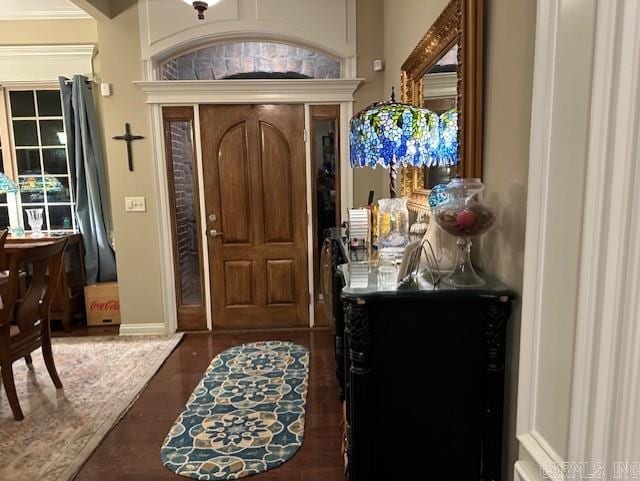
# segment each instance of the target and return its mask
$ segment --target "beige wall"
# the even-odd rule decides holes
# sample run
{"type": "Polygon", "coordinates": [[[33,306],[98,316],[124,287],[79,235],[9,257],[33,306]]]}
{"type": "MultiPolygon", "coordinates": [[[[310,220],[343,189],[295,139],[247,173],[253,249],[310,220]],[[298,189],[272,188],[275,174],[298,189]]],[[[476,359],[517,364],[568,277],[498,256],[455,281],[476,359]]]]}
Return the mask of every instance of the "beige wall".
{"type": "MultiPolygon", "coordinates": [[[[384,59],[383,14],[384,0],[357,0],[357,43],[358,47],[357,76],[365,79],[356,93],[354,109],[356,113],[372,103],[384,99],[384,72],[373,72],[373,59],[384,59]]],[[[354,206],[362,206],[367,204],[369,191],[374,190],[376,200],[381,197],[388,197],[388,187],[385,183],[386,175],[386,170],[379,167],[375,169],[369,168],[360,168],[354,169],[354,206]]]]}
{"type": "Polygon", "coordinates": [[[0,21],[0,45],[39,45],[62,44],[91,44],[97,42],[97,33],[96,22],[92,19],[74,19],[72,20],[22,20],[0,21]]]}
{"type": "Polygon", "coordinates": [[[105,140],[106,160],[110,183],[110,192],[118,270],[118,279],[123,323],[143,324],[164,322],[161,294],[160,257],[156,203],[154,160],[149,122],[149,113],[144,96],[131,81],[143,79],[141,68],[138,11],[134,1],[127,0],[114,3],[120,13],[114,19],[98,21],[98,34],[100,54],[101,81],[111,83],[112,93],[111,97],[100,97],[100,105],[103,134],[105,140]],[[128,171],[125,143],[112,140],[112,136],[123,134],[125,122],[129,122],[134,134],[142,135],[146,138],[132,143],[134,172],[128,171]],[[124,196],[141,196],[146,198],[147,211],[142,213],[124,213],[124,196]]]}
{"type": "MultiPolygon", "coordinates": [[[[485,270],[494,274],[520,294],[522,287],[528,165],[536,2],[532,0],[486,0],[485,69],[485,119],[483,179],[487,187],[486,197],[498,210],[498,223],[484,238],[476,252],[477,262],[485,270]]],[[[449,0],[385,0],[384,10],[385,14],[384,49],[386,63],[385,90],[399,85],[400,67],[413,48],[447,4],[449,0]]],[[[505,430],[507,455],[504,462],[505,479],[511,479],[513,462],[516,458],[515,421],[519,327],[519,305],[517,305],[510,326],[506,382],[507,399],[505,416],[506,422],[505,430]]]]}
{"type": "Polygon", "coordinates": [[[157,232],[154,173],[148,110],[142,94],[131,82],[142,79],[137,6],[135,0],[120,0],[113,3],[115,11],[122,12],[114,19],[96,21],[92,19],[72,20],[0,21],[0,45],[84,44],[89,43],[98,44],[98,54],[94,62],[94,73],[97,78],[112,85],[112,97],[101,97],[96,93],[99,121],[102,127],[110,187],[110,193],[118,269],[118,277],[123,323],[164,323],[160,284],[160,255],[157,232]],[[123,132],[125,121],[130,123],[134,133],[145,136],[145,140],[133,142],[134,172],[128,172],[125,145],[110,138],[123,132]],[[145,196],[147,203],[147,213],[124,213],[124,196],[145,196]]]}
{"type": "MultiPolygon", "coordinates": [[[[496,225],[485,235],[477,256],[479,263],[486,271],[495,273],[500,279],[518,292],[522,292],[529,149],[536,8],[536,2],[531,0],[493,0],[488,3],[488,11],[486,27],[485,100],[484,166],[483,179],[487,187],[486,197],[497,210],[498,215],[496,225]]],[[[517,381],[520,331],[520,304],[517,305],[509,326],[506,374],[507,398],[505,406],[505,436],[509,441],[506,446],[508,450],[504,465],[505,474],[510,480],[513,473],[513,463],[517,457],[516,426],[517,381]]]]}
{"type": "Polygon", "coordinates": [[[384,88],[386,95],[390,93],[392,86],[395,87],[398,98],[400,97],[400,76],[401,66],[422,37],[450,0],[384,0],[384,50],[386,66],[384,88]]]}

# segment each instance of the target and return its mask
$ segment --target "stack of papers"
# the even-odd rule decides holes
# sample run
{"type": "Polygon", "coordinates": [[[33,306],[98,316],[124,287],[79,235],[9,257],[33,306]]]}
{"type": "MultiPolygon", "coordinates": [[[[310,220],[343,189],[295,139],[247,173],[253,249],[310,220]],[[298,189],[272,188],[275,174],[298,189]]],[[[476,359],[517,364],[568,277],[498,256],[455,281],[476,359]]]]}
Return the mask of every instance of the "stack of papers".
{"type": "Polygon", "coordinates": [[[349,288],[368,288],[369,270],[370,267],[368,262],[350,262],[349,265],[349,288]]]}
{"type": "Polygon", "coordinates": [[[349,236],[350,246],[352,240],[356,239],[362,242],[364,241],[367,246],[370,242],[370,213],[369,209],[363,208],[357,208],[355,209],[349,209],[349,236]]]}

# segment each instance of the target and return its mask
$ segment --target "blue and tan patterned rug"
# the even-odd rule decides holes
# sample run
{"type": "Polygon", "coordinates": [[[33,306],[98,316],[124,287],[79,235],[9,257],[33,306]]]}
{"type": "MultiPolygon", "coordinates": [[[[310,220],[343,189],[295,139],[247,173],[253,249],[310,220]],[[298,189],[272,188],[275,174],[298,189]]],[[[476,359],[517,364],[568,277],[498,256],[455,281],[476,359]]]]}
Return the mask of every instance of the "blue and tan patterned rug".
{"type": "Polygon", "coordinates": [[[309,354],[307,348],[288,342],[270,341],[247,344],[229,349],[215,357],[164,441],[161,451],[162,462],[168,469],[182,476],[202,480],[234,480],[275,468],[291,458],[303,443],[306,397],[308,385],[309,354]]]}

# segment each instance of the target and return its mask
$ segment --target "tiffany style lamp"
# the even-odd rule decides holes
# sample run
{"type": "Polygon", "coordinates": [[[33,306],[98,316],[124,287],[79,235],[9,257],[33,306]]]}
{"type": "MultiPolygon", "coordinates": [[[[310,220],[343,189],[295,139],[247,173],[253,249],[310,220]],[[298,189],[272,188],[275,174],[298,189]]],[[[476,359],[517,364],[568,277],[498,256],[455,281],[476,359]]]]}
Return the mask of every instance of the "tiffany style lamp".
{"type": "Polygon", "coordinates": [[[57,177],[45,174],[44,176],[33,176],[25,177],[20,179],[20,191],[22,192],[36,194],[41,194],[45,191],[52,192],[60,192],[65,188],[57,177]]]}
{"type": "Polygon", "coordinates": [[[419,108],[406,104],[396,102],[393,90],[390,102],[374,103],[353,117],[350,127],[350,162],[352,167],[375,167],[379,165],[389,169],[390,179],[390,198],[396,198],[396,189],[395,185],[398,163],[404,166],[427,167],[438,165],[456,165],[458,160],[457,153],[458,148],[457,133],[457,112],[452,110],[440,115],[427,109],[419,108]]]}
{"type": "Polygon", "coordinates": [[[19,190],[15,182],[4,174],[5,173],[0,173],[0,194],[16,193],[19,190]]]}

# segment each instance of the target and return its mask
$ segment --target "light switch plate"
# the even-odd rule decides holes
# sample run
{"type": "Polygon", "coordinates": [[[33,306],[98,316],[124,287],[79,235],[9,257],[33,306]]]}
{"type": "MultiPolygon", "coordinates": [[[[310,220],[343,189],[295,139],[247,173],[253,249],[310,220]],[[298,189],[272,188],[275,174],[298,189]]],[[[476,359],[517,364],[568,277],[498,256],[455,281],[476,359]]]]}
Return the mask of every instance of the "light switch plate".
{"type": "Polygon", "coordinates": [[[145,197],[125,197],[125,212],[146,212],[146,204],[145,197]]]}
{"type": "Polygon", "coordinates": [[[101,95],[105,97],[107,97],[111,95],[111,85],[108,83],[101,83],[100,86],[101,95]]]}

